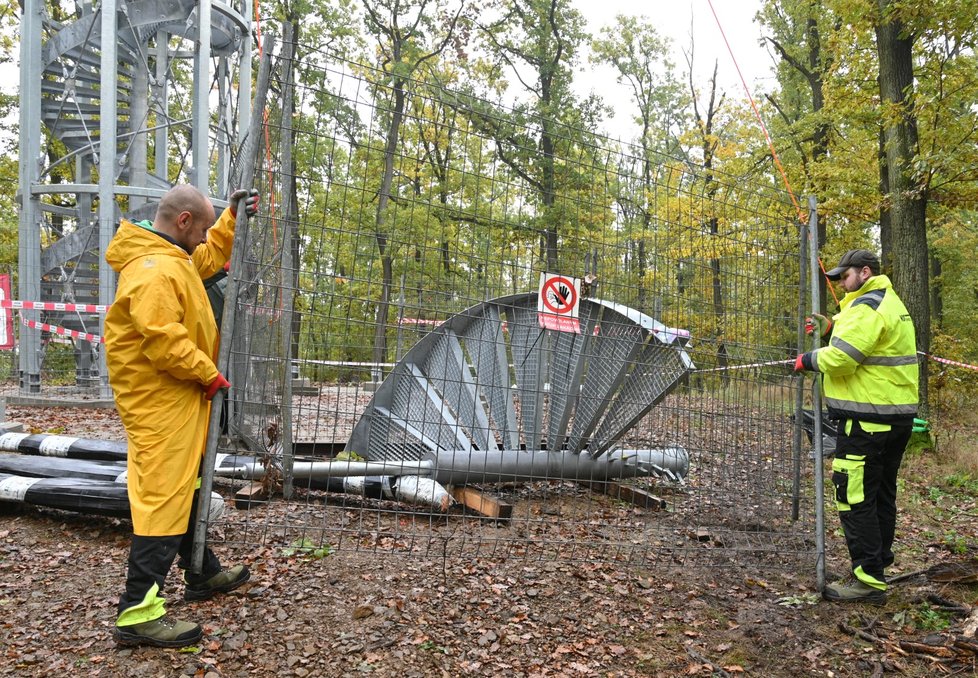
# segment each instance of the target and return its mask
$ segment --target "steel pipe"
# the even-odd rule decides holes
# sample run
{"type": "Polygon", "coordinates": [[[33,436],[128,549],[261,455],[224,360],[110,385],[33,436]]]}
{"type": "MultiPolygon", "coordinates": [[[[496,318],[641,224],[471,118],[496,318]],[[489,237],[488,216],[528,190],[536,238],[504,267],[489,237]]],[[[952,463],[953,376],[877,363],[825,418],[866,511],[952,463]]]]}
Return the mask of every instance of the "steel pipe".
{"type": "MultiPolygon", "coordinates": [[[[593,458],[586,454],[573,454],[543,450],[525,451],[506,450],[483,452],[456,450],[430,452],[421,460],[332,461],[318,462],[294,461],[293,478],[327,478],[331,477],[415,475],[428,476],[443,484],[519,482],[546,480],[606,481],[620,478],[662,475],[674,481],[685,477],[689,470],[689,456],[684,448],[675,447],[659,449],[618,449],[593,458]]],[[[216,469],[218,476],[252,479],[263,477],[265,470],[260,462],[216,469]]]]}

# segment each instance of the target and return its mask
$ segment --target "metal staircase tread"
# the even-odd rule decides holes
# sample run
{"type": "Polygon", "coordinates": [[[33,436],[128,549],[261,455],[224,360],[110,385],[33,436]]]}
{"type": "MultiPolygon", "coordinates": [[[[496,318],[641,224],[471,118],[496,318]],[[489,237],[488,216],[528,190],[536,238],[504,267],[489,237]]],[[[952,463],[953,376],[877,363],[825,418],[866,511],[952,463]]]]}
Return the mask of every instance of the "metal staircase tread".
{"type": "MultiPolygon", "coordinates": [[[[79,49],[61,54],[53,60],[45,63],[44,74],[59,78],[64,76],[64,66],[73,72],[73,77],[79,77],[83,75],[94,75],[94,82],[98,82],[98,74],[101,69],[100,55],[98,53],[79,49]]],[[[117,60],[117,71],[122,75],[130,76],[135,69],[136,63],[134,59],[124,59],[117,60]]]]}
{"type": "Polygon", "coordinates": [[[435,455],[446,452],[475,460],[474,449],[483,453],[501,446],[504,453],[547,450],[597,459],[610,448],[655,405],[676,387],[693,366],[678,331],[671,331],[653,318],[612,302],[586,299],[581,302],[579,332],[560,332],[539,327],[535,292],[493,299],[457,313],[419,341],[399,362],[377,390],[346,445],[371,459],[389,459],[408,443],[435,455]]]}
{"type": "MultiPolygon", "coordinates": [[[[60,81],[42,80],[41,90],[42,94],[47,94],[49,99],[60,100],[65,99],[64,83],[60,81]]],[[[80,86],[76,84],[73,97],[76,100],[80,99],[94,101],[99,101],[101,94],[99,90],[86,86],[80,86]]],[[[126,95],[124,99],[127,101],[131,90],[127,87],[119,87],[119,92],[126,95]]]]}
{"type": "Polygon", "coordinates": [[[42,100],[42,113],[50,115],[60,112],[70,112],[77,115],[80,110],[82,114],[98,114],[100,111],[99,103],[81,102],[74,101],[70,102],[57,102],[52,99],[42,100]]]}

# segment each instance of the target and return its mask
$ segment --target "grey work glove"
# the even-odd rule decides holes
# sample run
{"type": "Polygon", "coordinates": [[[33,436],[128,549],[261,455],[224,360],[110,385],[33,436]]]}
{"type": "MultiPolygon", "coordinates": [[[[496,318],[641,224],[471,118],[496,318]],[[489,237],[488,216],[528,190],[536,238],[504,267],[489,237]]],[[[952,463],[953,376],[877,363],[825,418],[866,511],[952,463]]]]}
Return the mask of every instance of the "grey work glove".
{"type": "Polygon", "coordinates": [[[229,205],[232,216],[236,217],[239,201],[244,199],[245,211],[246,216],[250,218],[257,214],[260,197],[259,193],[257,189],[236,189],[229,197],[229,205]]]}

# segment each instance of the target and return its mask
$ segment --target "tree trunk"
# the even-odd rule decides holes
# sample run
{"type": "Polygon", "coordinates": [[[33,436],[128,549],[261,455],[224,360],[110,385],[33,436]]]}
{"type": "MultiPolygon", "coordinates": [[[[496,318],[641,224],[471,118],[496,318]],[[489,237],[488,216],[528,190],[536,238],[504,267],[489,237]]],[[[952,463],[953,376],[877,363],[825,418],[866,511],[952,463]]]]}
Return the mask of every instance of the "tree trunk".
{"type": "Polygon", "coordinates": [[[888,273],[892,272],[892,238],[891,209],[889,196],[890,187],[886,149],[885,132],[881,124],[879,132],[878,149],[879,193],[882,197],[879,210],[880,239],[881,245],[880,260],[884,272],[888,273]]]}
{"type": "Polygon", "coordinates": [[[385,362],[387,349],[387,318],[390,304],[393,274],[392,259],[388,247],[388,235],[386,229],[386,210],[389,203],[393,176],[393,162],[398,143],[400,126],[403,116],[405,103],[404,80],[396,79],[393,86],[394,104],[386,141],[384,163],[384,171],[379,192],[375,224],[375,235],[382,266],[382,282],[380,298],[377,305],[373,352],[373,360],[376,364],[385,362]]]}
{"type": "Polygon", "coordinates": [[[554,138],[549,129],[549,124],[545,121],[543,125],[543,131],[541,136],[543,193],[542,197],[544,218],[545,222],[544,241],[546,264],[546,271],[555,272],[559,270],[558,251],[558,232],[553,208],[555,204],[556,186],[554,162],[555,152],[554,138]]]}
{"type": "MultiPolygon", "coordinates": [[[[879,61],[879,83],[882,105],[885,109],[896,109],[898,116],[884,115],[884,144],[890,193],[891,237],[894,287],[903,300],[915,324],[918,350],[930,352],[930,315],[929,260],[926,229],[927,190],[914,175],[912,162],[918,150],[916,119],[913,107],[913,63],[912,58],[913,38],[895,12],[893,0],[879,0],[880,20],[876,30],[879,61]]],[[[920,372],[920,406],[923,413],[927,412],[927,362],[922,360],[920,372]]]]}

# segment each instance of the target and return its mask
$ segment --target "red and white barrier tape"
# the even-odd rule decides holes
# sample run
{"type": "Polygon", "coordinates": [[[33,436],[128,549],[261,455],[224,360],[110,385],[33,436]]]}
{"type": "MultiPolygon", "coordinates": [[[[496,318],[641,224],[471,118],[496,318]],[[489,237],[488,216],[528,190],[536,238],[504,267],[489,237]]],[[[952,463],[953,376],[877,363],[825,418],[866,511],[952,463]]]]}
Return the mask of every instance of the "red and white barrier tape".
{"type": "Polygon", "coordinates": [[[940,363],[972,370],[978,371],[978,366],[957,361],[938,357],[919,351],[918,354],[940,363]]]}
{"type": "MultiPolygon", "coordinates": [[[[793,358],[788,360],[783,360],[757,363],[736,365],[700,370],[694,370],[697,372],[710,372],[731,370],[780,365],[792,365],[796,362],[793,358]]],[[[978,366],[970,364],[934,356],[918,350],[917,354],[943,364],[978,371],[978,366]]]]}
{"type": "Polygon", "coordinates": [[[746,369],[758,367],[781,365],[792,365],[796,362],[793,358],[788,360],[781,360],[747,364],[732,365],[708,369],[694,370],[694,371],[699,373],[734,370],[739,369],[746,369]]]}
{"type": "Polygon", "coordinates": [[[60,335],[79,339],[93,343],[104,343],[104,337],[97,335],[73,330],[58,326],[22,319],[22,323],[30,328],[34,328],[60,335]]]}
{"type": "Polygon", "coordinates": [[[94,305],[56,302],[40,302],[13,300],[0,300],[0,308],[9,308],[23,310],[40,310],[70,312],[95,313],[106,313],[109,307],[108,305],[94,305]]]}
{"type": "MultiPolygon", "coordinates": [[[[96,313],[106,313],[110,305],[98,305],[55,302],[37,302],[6,299],[0,301],[0,308],[7,308],[23,310],[41,310],[67,312],[96,313]]],[[[94,343],[104,343],[104,338],[98,335],[71,330],[63,327],[24,320],[23,323],[29,327],[51,332],[60,335],[84,340],[94,343]]],[[[771,366],[793,364],[793,359],[736,365],[699,370],[696,372],[710,372],[771,366]]],[[[917,354],[943,364],[978,371],[978,366],[935,356],[919,351],[917,354]]],[[[437,326],[444,321],[410,318],[403,318],[398,321],[402,324],[428,324],[437,326]]],[[[259,309],[252,312],[260,313],[259,309]]]]}

